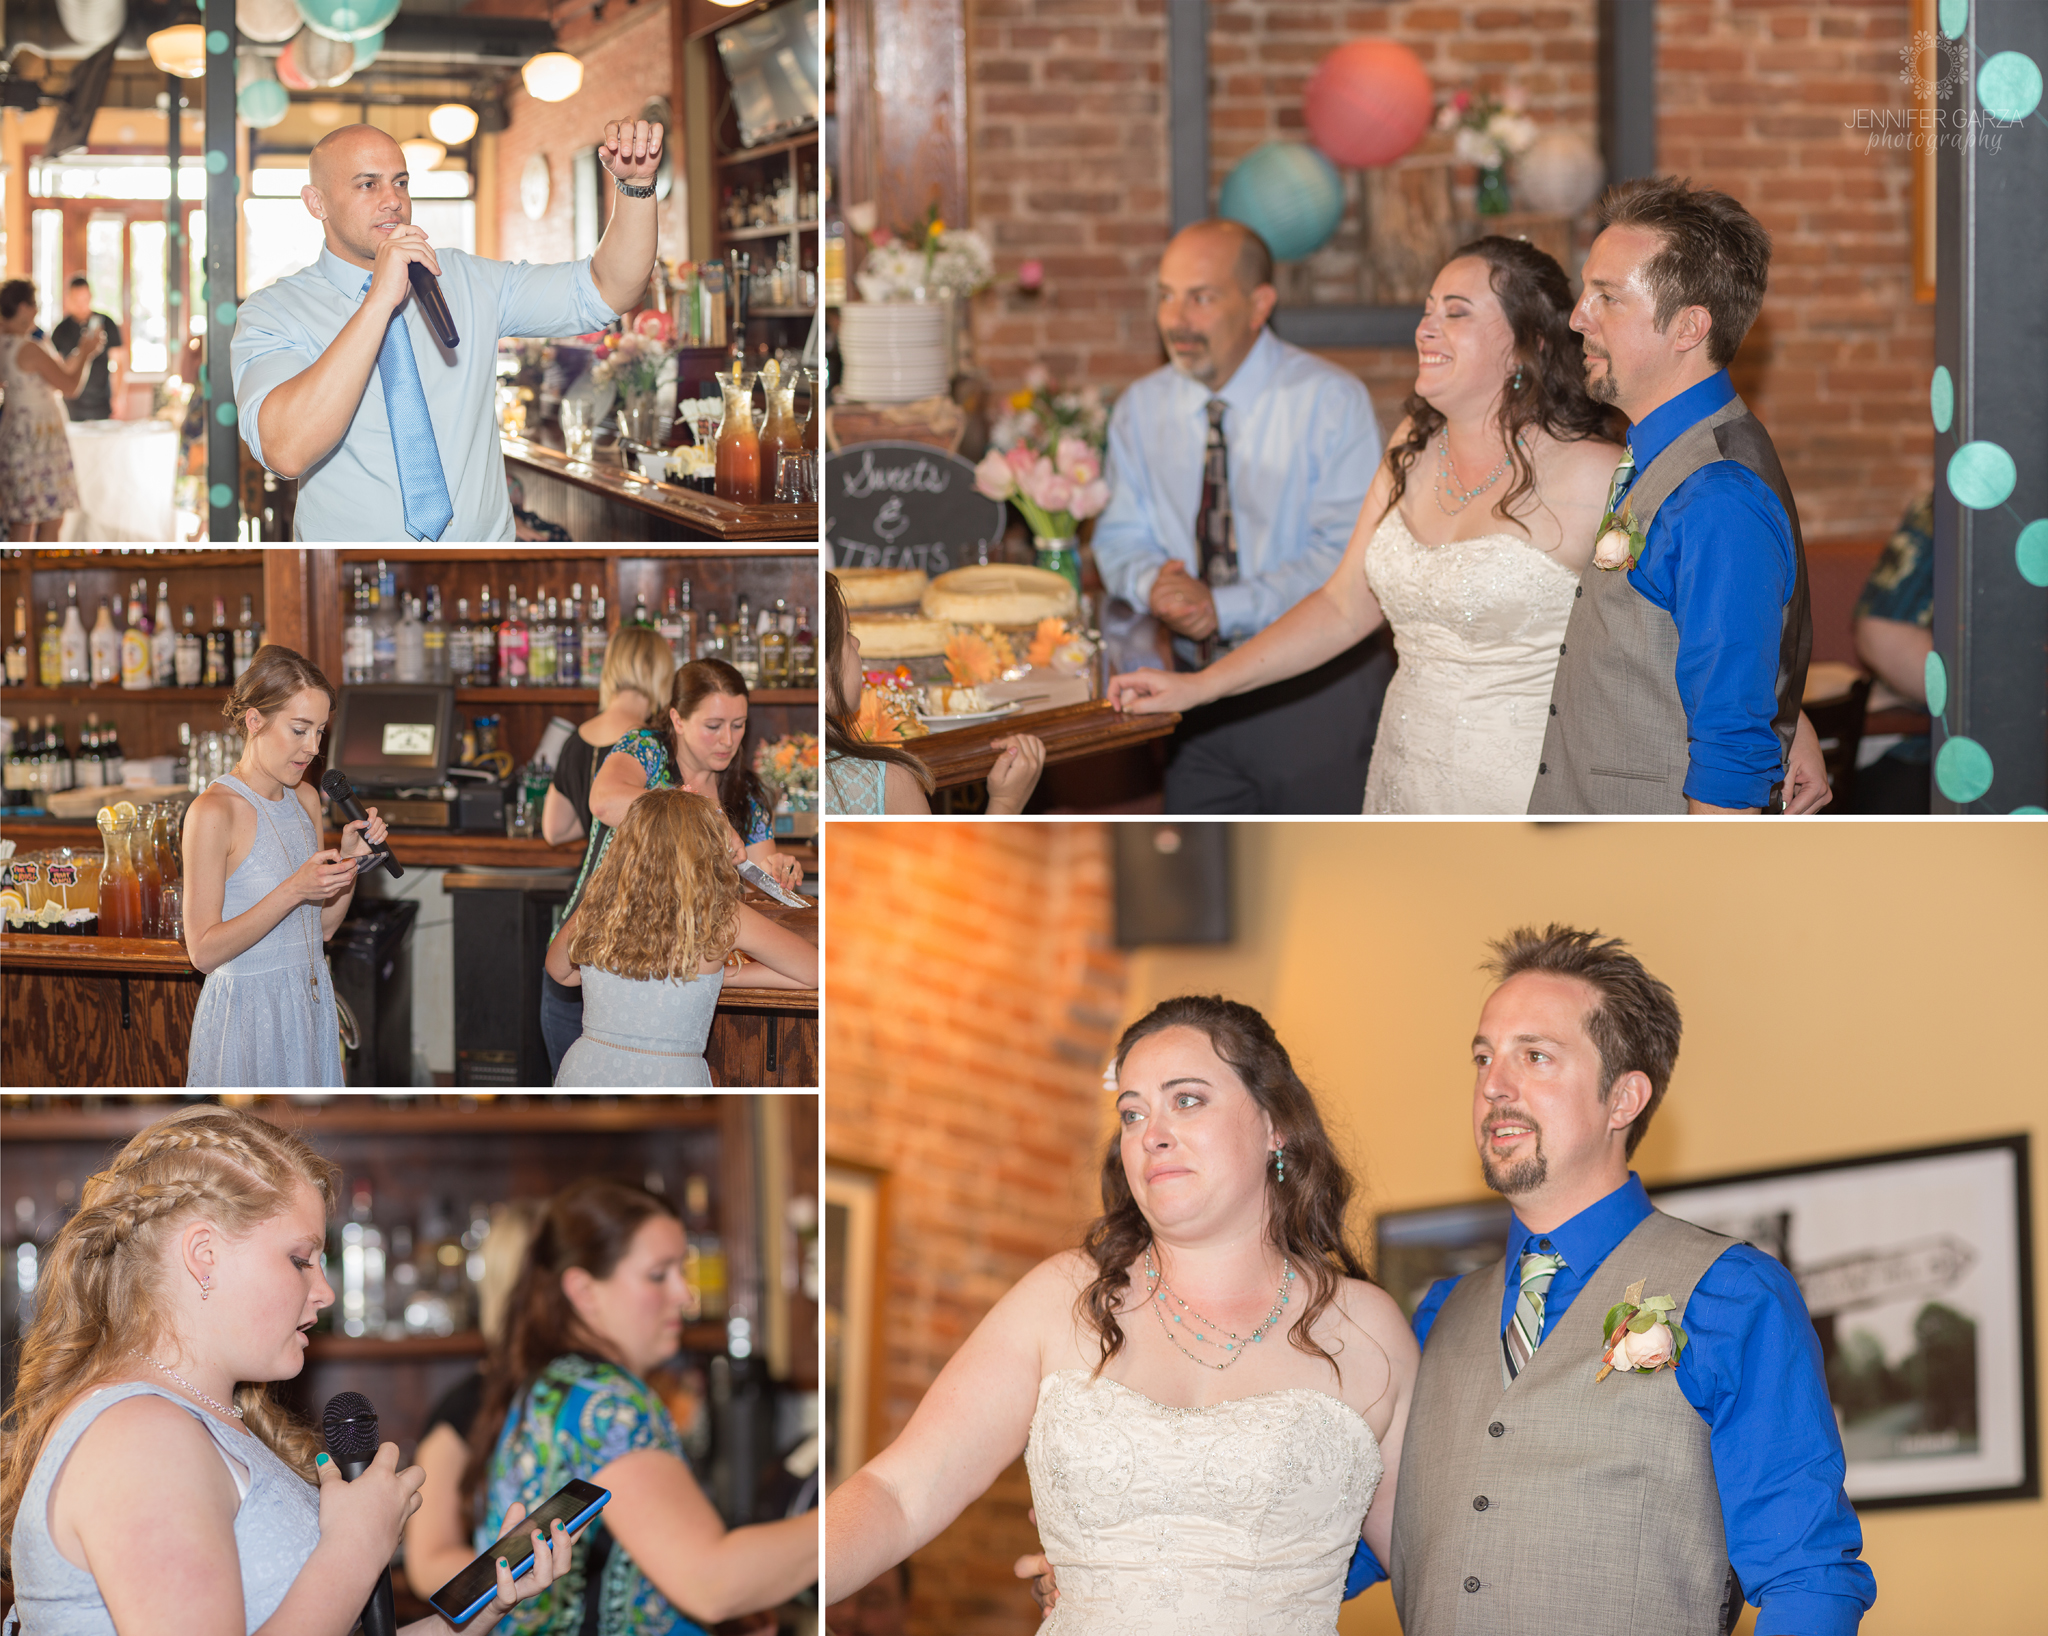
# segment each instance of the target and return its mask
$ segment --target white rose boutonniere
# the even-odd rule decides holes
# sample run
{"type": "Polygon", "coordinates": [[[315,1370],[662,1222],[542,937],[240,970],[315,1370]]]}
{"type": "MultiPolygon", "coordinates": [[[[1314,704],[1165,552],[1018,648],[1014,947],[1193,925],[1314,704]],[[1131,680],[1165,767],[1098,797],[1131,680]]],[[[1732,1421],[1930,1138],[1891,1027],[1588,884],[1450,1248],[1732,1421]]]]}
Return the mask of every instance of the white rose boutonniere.
{"type": "Polygon", "coordinates": [[[1613,1371],[1652,1373],[1665,1367],[1675,1368],[1687,1340],[1684,1330],[1669,1316],[1677,1307],[1671,1296],[1643,1296],[1645,1280],[1638,1280],[1626,1289],[1623,1301],[1608,1311],[1603,1328],[1606,1345],[1596,1383],[1613,1371]]]}
{"type": "Polygon", "coordinates": [[[1633,568],[1641,557],[1645,543],[1645,533],[1624,505],[1622,511],[1605,513],[1599,525],[1593,557],[1596,566],[1607,571],[1633,568]]]}

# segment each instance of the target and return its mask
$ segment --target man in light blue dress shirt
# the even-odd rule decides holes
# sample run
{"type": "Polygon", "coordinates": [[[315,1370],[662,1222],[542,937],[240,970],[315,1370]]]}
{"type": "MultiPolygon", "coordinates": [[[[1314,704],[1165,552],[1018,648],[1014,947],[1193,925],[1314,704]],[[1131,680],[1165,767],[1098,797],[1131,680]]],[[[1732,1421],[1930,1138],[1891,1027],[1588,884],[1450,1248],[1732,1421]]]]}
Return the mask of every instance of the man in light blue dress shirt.
{"type": "MultiPolygon", "coordinates": [[[[1092,550],[1106,588],[1172,631],[1176,665],[1195,669],[1256,633],[1326,582],[1340,560],[1382,453],[1380,435],[1365,386],[1347,371],[1276,338],[1266,326],[1276,303],[1270,252],[1256,234],[1232,221],[1192,224],[1170,242],[1159,266],[1156,320],[1171,362],[1126,389],[1112,413],[1106,471],[1114,496],[1096,525],[1092,550]],[[1205,580],[1197,537],[1212,400],[1220,400],[1235,548],[1235,578],[1215,585],[1205,580]]],[[[1172,812],[1354,813],[1359,810],[1380,708],[1394,662],[1385,632],[1302,676],[1188,712],[1174,734],[1164,804],[1172,812]]]]}
{"type": "Polygon", "coordinates": [[[230,353],[240,431],[251,451],[270,471],[299,481],[295,535],[306,541],[512,540],[515,536],[495,413],[496,345],[501,336],[561,336],[599,330],[640,300],[653,267],[657,235],[654,178],[661,160],[662,126],[631,121],[608,124],[597,153],[622,194],[597,250],[586,260],[540,266],[501,262],[432,246],[412,221],[405,159],[393,138],[365,124],[333,131],[314,148],[303,201],[324,229],[325,245],[315,264],[252,295],[241,306],[230,353]],[[452,349],[439,342],[413,294],[409,269],[416,263],[439,280],[459,341],[452,349]]]}

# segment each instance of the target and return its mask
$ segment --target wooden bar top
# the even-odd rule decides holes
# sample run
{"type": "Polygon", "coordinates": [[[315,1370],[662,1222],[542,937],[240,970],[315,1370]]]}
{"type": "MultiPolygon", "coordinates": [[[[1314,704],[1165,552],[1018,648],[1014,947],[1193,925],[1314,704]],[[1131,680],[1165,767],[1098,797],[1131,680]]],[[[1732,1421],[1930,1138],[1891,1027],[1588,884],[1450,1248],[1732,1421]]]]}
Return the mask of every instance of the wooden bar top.
{"type": "Polygon", "coordinates": [[[41,933],[0,933],[0,962],[14,969],[130,976],[199,976],[180,941],[168,939],[54,935],[41,933]]]}
{"type": "Polygon", "coordinates": [[[745,506],[670,483],[652,483],[636,472],[606,461],[590,463],[570,459],[563,451],[533,440],[500,436],[505,459],[632,508],[668,520],[714,541],[814,543],[819,535],[817,504],[773,504],[745,506]]]}
{"type": "Polygon", "coordinates": [[[1178,714],[1126,715],[1100,700],[947,729],[905,744],[932,772],[938,789],[954,788],[984,779],[998,756],[991,742],[1019,733],[1037,736],[1045,745],[1047,765],[1078,759],[1169,735],[1181,719],[1178,714]]]}

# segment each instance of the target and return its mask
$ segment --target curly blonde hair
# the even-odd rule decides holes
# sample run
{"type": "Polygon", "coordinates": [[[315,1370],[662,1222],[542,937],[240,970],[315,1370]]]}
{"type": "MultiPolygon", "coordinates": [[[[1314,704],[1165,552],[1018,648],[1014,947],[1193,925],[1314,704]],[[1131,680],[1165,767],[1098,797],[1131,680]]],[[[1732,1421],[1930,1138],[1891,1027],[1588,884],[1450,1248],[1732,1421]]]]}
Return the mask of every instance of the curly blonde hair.
{"type": "Polygon", "coordinates": [[[695,979],[704,963],[721,963],[737,943],[741,883],[731,855],[731,833],[719,808],[704,798],[679,788],[650,790],[633,800],[581,902],[579,924],[569,950],[570,961],[635,980],[695,979]]]}
{"type": "MultiPolygon", "coordinates": [[[[243,1111],[198,1103],[168,1116],[136,1135],[105,1169],[87,1179],[78,1212],[57,1232],[44,1261],[35,1316],[22,1341],[17,1388],[0,1424],[0,1540],[10,1538],[27,1481],[50,1434],[79,1396],[129,1366],[131,1349],[155,1352],[169,1339],[166,1247],[183,1225],[200,1216],[237,1239],[288,1209],[296,1182],[305,1182],[333,1209],[340,1171],[299,1138],[243,1111]]],[[[248,1428],[310,1483],[315,1483],[314,1456],[324,1447],[320,1434],[270,1397],[266,1383],[241,1383],[233,1395],[248,1428]]]]}

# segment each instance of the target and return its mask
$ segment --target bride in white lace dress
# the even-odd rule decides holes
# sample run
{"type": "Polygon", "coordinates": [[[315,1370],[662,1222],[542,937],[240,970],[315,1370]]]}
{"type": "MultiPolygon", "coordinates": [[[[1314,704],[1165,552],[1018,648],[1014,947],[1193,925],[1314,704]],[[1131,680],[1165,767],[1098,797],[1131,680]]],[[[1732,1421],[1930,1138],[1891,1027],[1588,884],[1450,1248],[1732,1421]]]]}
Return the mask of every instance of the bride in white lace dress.
{"type": "Polygon", "coordinates": [[[1078,1249],[1040,1264],[996,1304],[938,1376],[899,1438],[832,1494],[824,1580],[834,1601],[848,1598],[941,1532],[1018,1457],[1025,1455],[1044,1553],[1057,1573],[1057,1602],[1043,1636],[1331,1635],[1360,1530],[1377,1555],[1390,1540],[1396,1465],[1420,1352],[1395,1300],[1367,1280],[1343,1225],[1353,1183],[1326,1137],[1315,1104],[1263,1016],[1231,1001],[1186,997],[1165,1002],[1124,1034],[1114,1078],[1120,1130],[1101,1167],[1104,1210],[1078,1249]]]}
{"type": "Polygon", "coordinates": [[[1390,622],[1400,666],[1386,699],[1368,773],[1364,810],[1383,813],[1523,813],[1535,778],[1559,646],[1622,450],[1619,419],[1585,393],[1581,338],[1570,329],[1572,291],[1557,261],[1523,241],[1490,235],[1463,246],[1435,277],[1416,335],[1419,373],[1337,573],[1281,619],[1205,671],[1170,675],[1149,669],[1113,679],[1110,701],[1133,714],[1175,710],[1275,683],[1324,662],[1390,622]]]}

